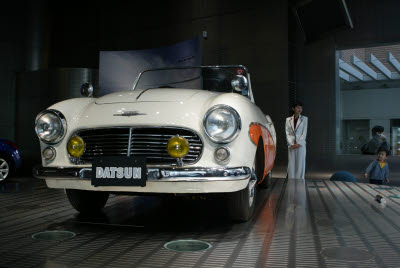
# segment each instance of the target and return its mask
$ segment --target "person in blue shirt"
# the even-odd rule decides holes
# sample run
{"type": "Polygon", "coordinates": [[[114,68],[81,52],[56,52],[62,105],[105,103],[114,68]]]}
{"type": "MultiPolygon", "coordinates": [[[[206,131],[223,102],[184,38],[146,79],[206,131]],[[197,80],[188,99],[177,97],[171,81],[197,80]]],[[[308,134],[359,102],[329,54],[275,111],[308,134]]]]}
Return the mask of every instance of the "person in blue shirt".
{"type": "Polygon", "coordinates": [[[369,182],[372,184],[377,184],[381,185],[387,183],[389,183],[389,167],[387,162],[386,161],[388,153],[387,149],[381,148],[378,151],[377,155],[377,159],[370,163],[366,170],[364,176],[368,179],[369,177],[369,182]]]}

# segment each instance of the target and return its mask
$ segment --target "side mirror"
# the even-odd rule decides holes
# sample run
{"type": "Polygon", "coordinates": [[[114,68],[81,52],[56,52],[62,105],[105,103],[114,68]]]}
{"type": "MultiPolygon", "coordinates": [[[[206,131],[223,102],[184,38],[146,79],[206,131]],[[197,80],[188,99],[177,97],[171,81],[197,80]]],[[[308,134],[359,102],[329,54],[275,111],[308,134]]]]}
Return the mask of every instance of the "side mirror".
{"type": "Polygon", "coordinates": [[[93,95],[93,87],[91,83],[87,82],[83,84],[82,84],[80,89],[81,91],[81,95],[85,97],[92,97],[93,95]]]}
{"type": "Polygon", "coordinates": [[[246,89],[248,85],[248,82],[246,77],[242,75],[237,75],[232,79],[231,84],[232,88],[235,90],[240,92],[246,89]]]}

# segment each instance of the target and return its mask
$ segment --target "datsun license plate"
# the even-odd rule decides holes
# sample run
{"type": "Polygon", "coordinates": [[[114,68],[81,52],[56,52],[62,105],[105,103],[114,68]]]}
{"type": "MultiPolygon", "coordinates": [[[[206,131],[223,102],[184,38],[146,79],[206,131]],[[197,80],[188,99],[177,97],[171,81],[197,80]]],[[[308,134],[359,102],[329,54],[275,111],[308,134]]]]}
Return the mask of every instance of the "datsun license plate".
{"type": "Polygon", "coordinates": [[[92,175],[91,184],[95,186],[146,186],[147,175],[146,164],[146,159],[142,158],[123,156],[116,156],[114,157],[97,157],[93,158],[92,169],[92,175]]]}

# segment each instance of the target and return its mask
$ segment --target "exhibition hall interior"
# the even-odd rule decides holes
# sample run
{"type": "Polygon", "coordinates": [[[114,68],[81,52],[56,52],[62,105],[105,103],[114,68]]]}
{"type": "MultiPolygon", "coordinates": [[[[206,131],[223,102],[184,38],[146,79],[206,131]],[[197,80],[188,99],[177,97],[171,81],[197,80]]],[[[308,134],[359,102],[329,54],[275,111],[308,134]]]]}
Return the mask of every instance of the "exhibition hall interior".
{"type": "Polygon", "coordinates": [[[0,10],[0,267],[147,267],[244,267],[400,267],[400,19],[400,2],[389,0],[257,0],[83,1],[17,0],[3,4],[0,10]]]}

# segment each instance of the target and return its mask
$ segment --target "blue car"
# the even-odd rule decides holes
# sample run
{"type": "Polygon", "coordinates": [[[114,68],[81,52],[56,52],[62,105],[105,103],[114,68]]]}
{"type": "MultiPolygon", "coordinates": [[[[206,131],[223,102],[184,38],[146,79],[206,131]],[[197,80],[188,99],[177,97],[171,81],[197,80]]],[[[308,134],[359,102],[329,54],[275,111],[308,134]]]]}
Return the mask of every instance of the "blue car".
{"type": "Polygon", "coordinates": [[[21,165],[21,156],[19,151],[16,145],[10,141],[4,139],[0,139],[0,181],[2,181],[11,176],[12,176],[21,165]]]}

